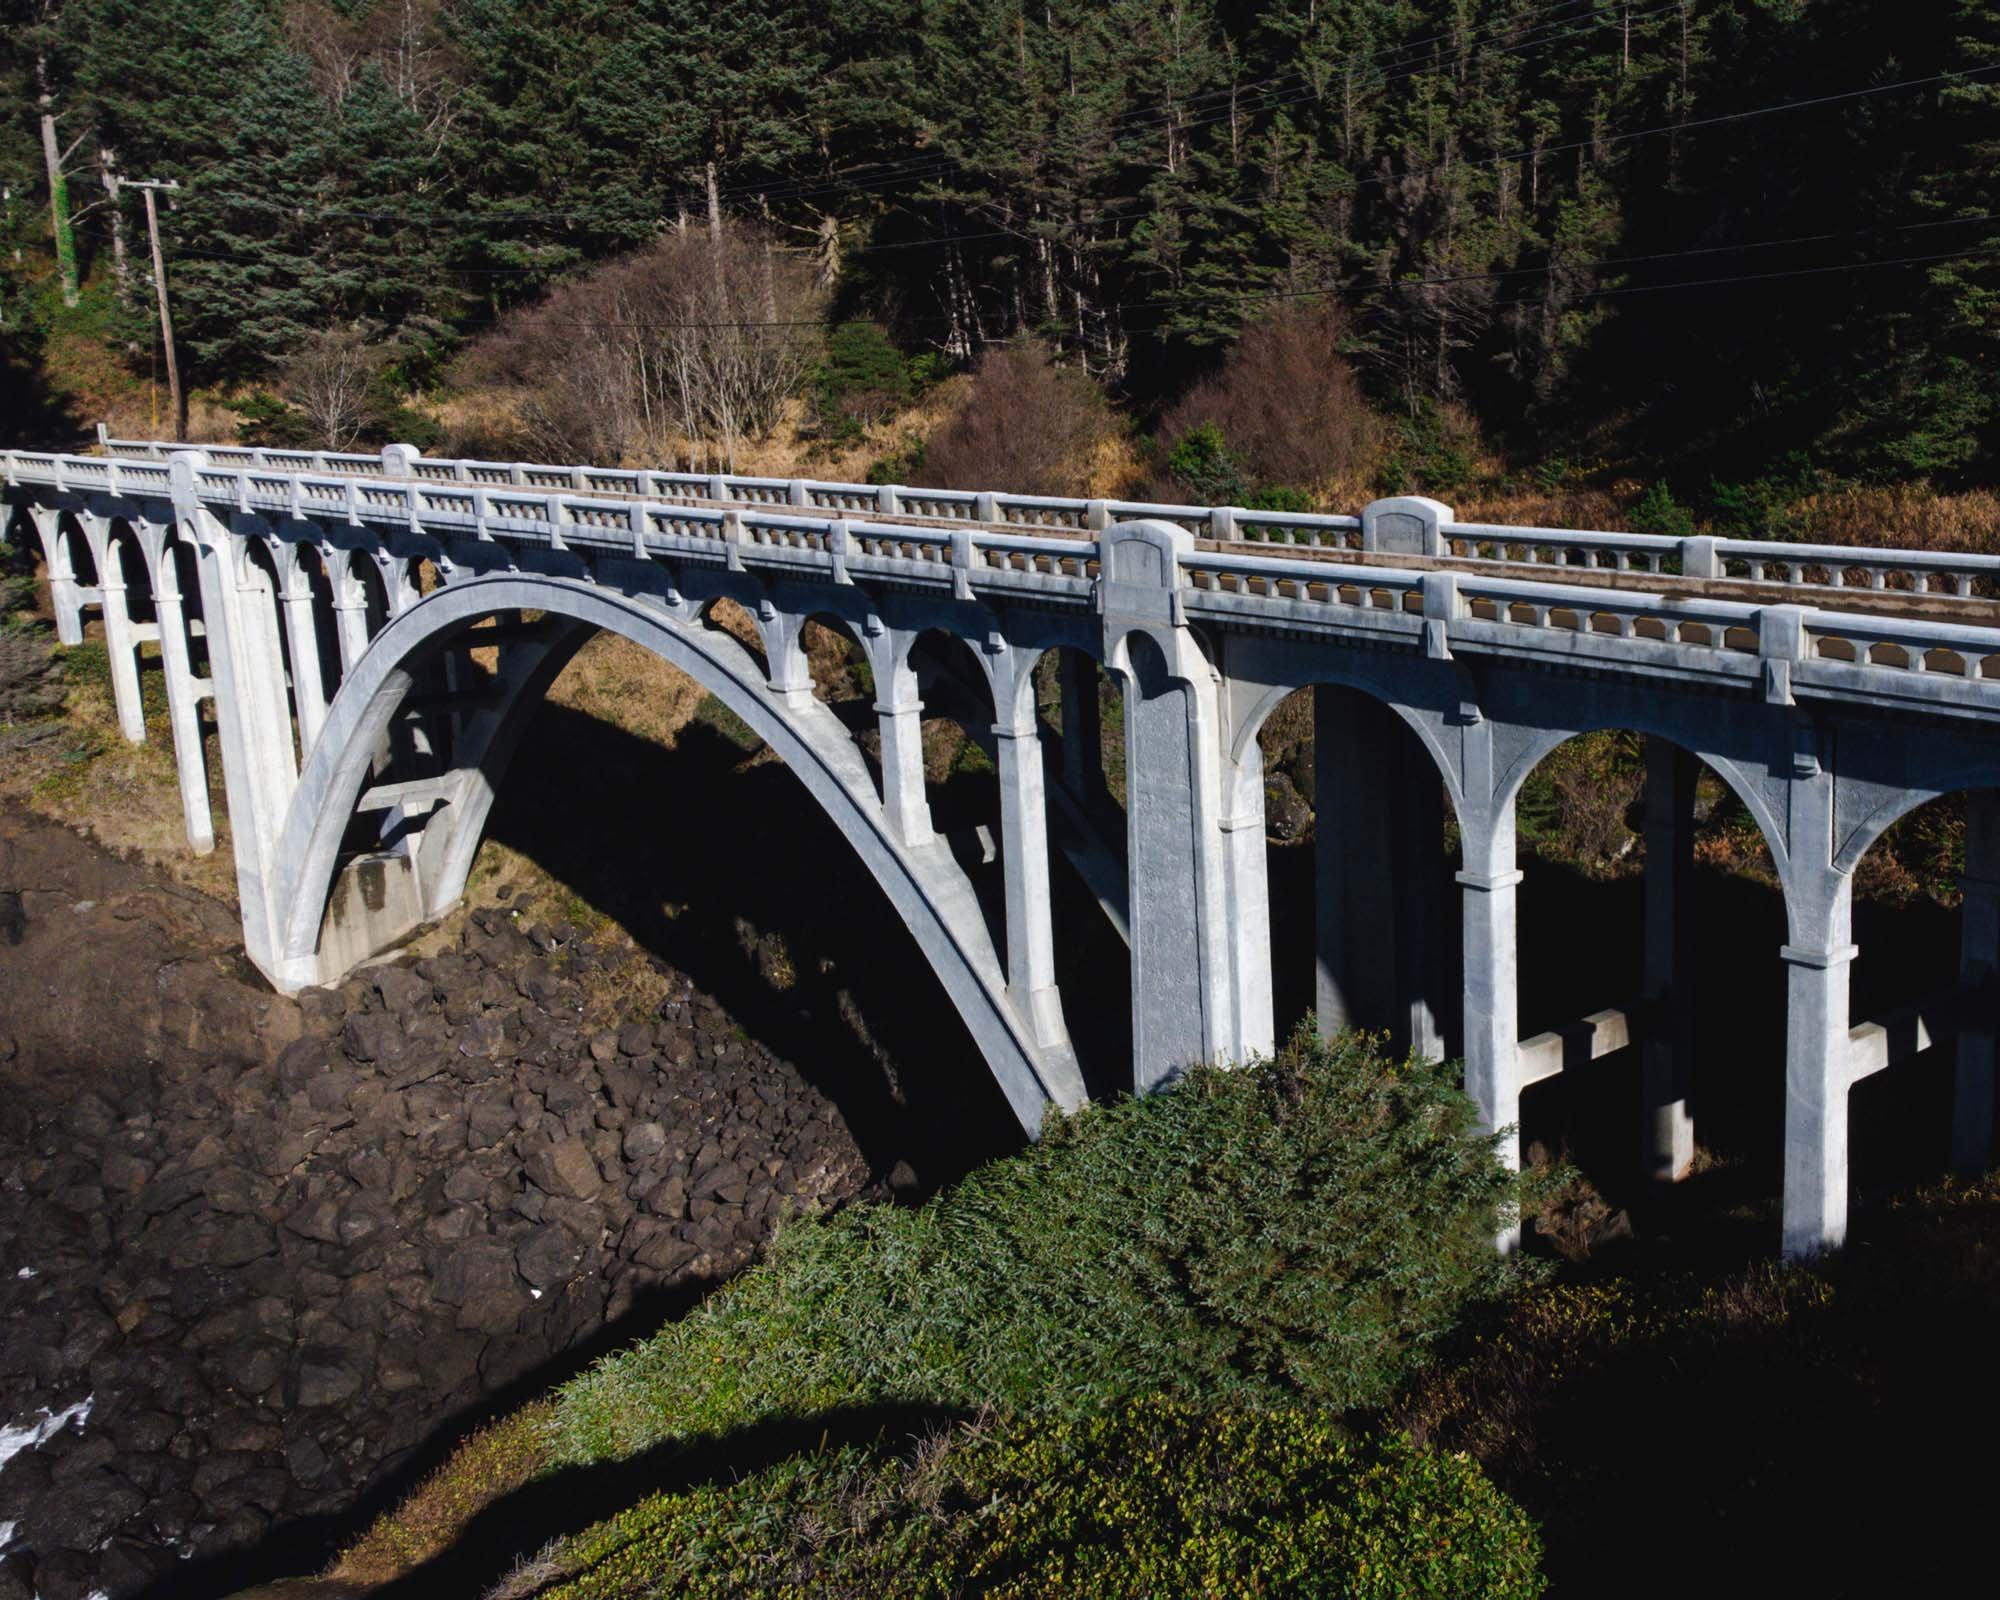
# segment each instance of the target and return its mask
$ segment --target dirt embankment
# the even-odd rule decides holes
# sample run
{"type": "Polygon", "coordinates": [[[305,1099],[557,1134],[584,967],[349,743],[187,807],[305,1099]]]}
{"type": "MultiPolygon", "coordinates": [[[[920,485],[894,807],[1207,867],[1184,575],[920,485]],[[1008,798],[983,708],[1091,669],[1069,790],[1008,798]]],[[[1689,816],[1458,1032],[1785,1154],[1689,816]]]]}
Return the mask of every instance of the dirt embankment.
{"type": "Polygon", "coordinates": [[[741,1266],[790,1207],[837,1204],[870,1185],[868,1166],[835,1106],[680,975],[614,932],[592,936],[488,906],[430,942],[431,952],[293,1001],[273,994],[244,963],[233,911],[20,810],[0,810],[0,1547],[0,1600],[217,1594],[277,1572],[309,1570],[377,1494],[429,1460],[481,1408],[544,1382],[584,1352],[741,1266]]]}

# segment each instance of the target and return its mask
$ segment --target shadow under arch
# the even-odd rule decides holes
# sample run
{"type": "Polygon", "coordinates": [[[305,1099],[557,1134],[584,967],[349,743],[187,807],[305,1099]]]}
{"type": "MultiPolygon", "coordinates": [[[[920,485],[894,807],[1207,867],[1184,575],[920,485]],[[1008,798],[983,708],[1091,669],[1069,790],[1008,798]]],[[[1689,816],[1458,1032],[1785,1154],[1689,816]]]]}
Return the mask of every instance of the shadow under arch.
{"type": "Polygon", "coordinates": [[[1784,822],[1772,809],[1767,799],[1736,758],[1687,741],[1684,728],[1672,726],[1668,718],[1648,719],[1636,702],[1620,706],[1619,714],[1562,729],[1543,729],[1496,777],[1496,808],[1513,808],[1527,779],[1554,751],[1572,740],[1595,733],[1628,732],[1659,739],[1688,753],[1712,771],[1744,806],[1756,824],[1782,884],[1790,887],[1791,877],[1784,822]]]}
{"type": "Polygon", "coordinates": [[[1262,845],[1263,904],[1254,904],[1255,869],[1245,879],[1235,921],[1269,943],[1269,995],[1243,994],[1246,1016],[1262,1004],[1271,1008],[1258,1029],[1280,1042],[1308,1017],[1328,1031],[1343,1027],[1387,1029],[1395,1043],[1436,1057],[1457,1048],[1461,1030],[1454,995],[1460,940],[1456,898],[1448,884],[1446,840],[1463,810],[1459,780],[1430,719],[1382,694],[1380,684],[1334,668],[1266,689],[1232,730],[1233,809],[1238,830],[1254,829],[1262,845]],[[1312,815],[1310,834],[1301,827],[1300,806],[1312,815]]]}
{"type": "MultiPolygon", "coordinates": [[[[892,841],[869,773],[852,737],[823,704],[786,708],[771,692],[753,657],[723,630],[690,623],[661,606],[571,579],[509,574],[459,581],[420,599],[387,625],[355,664],[334,703],[288,807],[277,850],[272,899],[279,932],[276,980],[289,989],[332,980],[318,959],[321,930],[341,845],[383,735],[423,668],[463,633],[498,613],[534,612],[623,636],[661,656],[707,689],[781,757],[864,863],[931,963],[1025,1132],[1038,1133],[1046,1103],[1077,1104],[1076,1086],[1048,1070],[1008,1002],[1004,975],[965,884],[941,852],[905,850],[892,841]]],[[[488,770],[451,823],[453,871],[471,862],[471,839],[484,827],[500,773],[488,770]]],[[[461,873],[438,893],[444,905],[457,898],[461,873]]],[[[503,762],[513,745],[496,738],[489,761],[503,762]]],[[[500,720],[536,701],[521,693],[500,720]]],[[[532,680],[543,692],[555,674],[538,670],[532,680]]]]}

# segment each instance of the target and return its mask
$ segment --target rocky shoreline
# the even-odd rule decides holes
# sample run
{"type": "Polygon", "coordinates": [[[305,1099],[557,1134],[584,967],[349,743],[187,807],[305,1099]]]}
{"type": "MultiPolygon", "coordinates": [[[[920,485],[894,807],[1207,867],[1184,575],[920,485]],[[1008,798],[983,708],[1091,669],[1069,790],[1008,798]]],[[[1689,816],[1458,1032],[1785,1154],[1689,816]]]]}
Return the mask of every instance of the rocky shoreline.
{"type": "Polygon", "coordinates": [[[491,907],[470,913],[443,947],[293,1001],[272,995],[243,964],[230,910],[22,812],[0,812],[0,1547],[0,1600],[220,1594],[283,1570],[310,1570],[374,1495],[426,1462],[485,1406],[551,1376],[743,1266],[787,1212],[883,1192],[834,1103],[685,979],[624,939],[491,907]],[[617,995],[633,989],[664,997],[639,1016],[618,1015],[617,995]]]}

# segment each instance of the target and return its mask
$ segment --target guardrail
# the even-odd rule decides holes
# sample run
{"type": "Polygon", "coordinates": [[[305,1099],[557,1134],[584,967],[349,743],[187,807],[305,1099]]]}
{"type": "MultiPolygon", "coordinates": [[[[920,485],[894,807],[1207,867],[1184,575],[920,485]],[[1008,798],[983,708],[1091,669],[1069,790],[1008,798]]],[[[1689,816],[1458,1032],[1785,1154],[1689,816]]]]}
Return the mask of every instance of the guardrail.
{"type": "MultiPolygon", "coordinates": [[[[1096,499],[1018,495],[981,491],[422,456],[411,447],[393,445],[376,454],[313,452],[226,446],[199,446],[215,466],[358,477],[383,477],[618,494],[650,499],[761,506],[1086,532],[1126,519],[1162,520],[1218,542],[1298,546],[1369,553],[1374,549],[1360,516],[1096,499]]],[[[1536,568],[1559,567],[1795,588],[1809,595],[1858,591],[1918,595],[1952,610],[1954,601],[2000,601],[2000,555],[1989,555],[1455,522],[1442,506],[1432,554],[1443,558],[1536,568]]],[[[158,441],[113,439],[100,427],[100,447],[107,457],[162,462],[177,446],[158,441]]]]}
{"type": "MultiPolygon", "coordinates": [[[[2000,628],[1462,572],[1288,557],[1200,546],[1181,554],[1177,586],[1185,613],[1228,624],[1393,635],[1435,657],[1487,652],[1762,687],[1765,697],[1788,704],[1796,692],[1989,715],[2000,710],[2000,628]]],[[[670,494],[607,499],[576,490],[442,473],[395,478],[381,472],[284,470],[288,452],[265,452],[261,467],[228,465],[246,452],[210,452],[193,474],[196,493],[208,506],[403,531],[522,542],[558,552],[579,548],[642,560],[679,555],[726,565],[810,569],[843,584],[867,575],[949,589],[967,599],[978,589],[1031,590],[1088,604],[1100,568],[1100,544],[1085,531],[1014,532],[1007,526],[826,517],[787,503],[714,505],[670,494]]],[[[6,484],[166,498],[171,469],[160,461],[9,451],[0,454],[6,484]]],[[[645,473],[623,477],[681,481],[690,475],[645,473]]],[[[609,473],[579,468],[594,486],[609,473]]]]}

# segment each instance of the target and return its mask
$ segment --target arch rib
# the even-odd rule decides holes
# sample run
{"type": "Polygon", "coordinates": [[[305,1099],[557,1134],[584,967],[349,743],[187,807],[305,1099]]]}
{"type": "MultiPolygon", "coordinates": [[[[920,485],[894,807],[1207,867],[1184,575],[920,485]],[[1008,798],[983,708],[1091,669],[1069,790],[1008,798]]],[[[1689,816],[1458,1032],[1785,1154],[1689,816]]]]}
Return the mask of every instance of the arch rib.
{"type": "Polygon", "coordinates": [[[500,611],[536,610],[621,635],[653,651],[700,682],[777,752],[861,857],[913,934],[960,1012],[1025,1130],[1036,1133],[1048,1101],[1073,1109],[1084,1097],[1074,1063],[1039,1050],[1027,1021],[1017,1015],[971,890],[941,844],[906,848],[892,837],[865,762],[837,718],[818,702],[788,709],[771,693],[753,657],[724,632],[689,626],[660,606],[568,578],[504,574],[456,582],[409,604],[373,639],[336,696],[286,815],[274,866],[280,944],[274,981],[289,991],[340,977],[320,969],[319,934],[343,833],[368,776],[369,761],[412,680],[412,669],[453,634],[500,611]]]}

